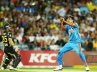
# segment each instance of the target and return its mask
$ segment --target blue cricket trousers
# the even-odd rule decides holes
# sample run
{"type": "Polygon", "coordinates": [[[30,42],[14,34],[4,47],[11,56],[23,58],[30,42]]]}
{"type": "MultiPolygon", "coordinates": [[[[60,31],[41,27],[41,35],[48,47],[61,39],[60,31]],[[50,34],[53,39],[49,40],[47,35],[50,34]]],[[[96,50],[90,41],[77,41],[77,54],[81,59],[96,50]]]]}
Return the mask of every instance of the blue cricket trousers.
{"type": "Polygon", "coordinates": [[[77,43],[69,42],[65,44],[60,50],[58,54],[57,61],[58,61],[58,65],[63,65],[64,64],[62,60],[64,54],[69,51],[72,50],[74,50],[80,57],[83,62],[86,60],[84,55],[80,49],[81,47],[80,43],[77,43]]]}

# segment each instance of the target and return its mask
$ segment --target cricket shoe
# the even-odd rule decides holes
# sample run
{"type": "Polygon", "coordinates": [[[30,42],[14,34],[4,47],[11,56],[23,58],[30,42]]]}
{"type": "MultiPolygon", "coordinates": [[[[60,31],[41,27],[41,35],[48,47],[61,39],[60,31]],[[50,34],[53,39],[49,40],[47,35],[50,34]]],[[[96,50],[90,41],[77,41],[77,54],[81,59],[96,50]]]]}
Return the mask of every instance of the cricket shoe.
{"type": "Polygon", "coordinates": [[[1,67],[1,70],[4,70],[4,67],[1,67]]]}
{"type": "Polygon", "coordinates": [[[86,67],[86,72],[89,72],[90,71],[89,67],[86,67]]]}
{"type": "Polygon", "coordinates": [[[54,71],[60,71],[64,68],[59,66],[55,68],[54,71]]]}
{"type": "Polygon", "coordinates": [[[9,69],[12,70],[18,71],[16,70],[18,69],[11,66],[10,67],[9,69]]]}

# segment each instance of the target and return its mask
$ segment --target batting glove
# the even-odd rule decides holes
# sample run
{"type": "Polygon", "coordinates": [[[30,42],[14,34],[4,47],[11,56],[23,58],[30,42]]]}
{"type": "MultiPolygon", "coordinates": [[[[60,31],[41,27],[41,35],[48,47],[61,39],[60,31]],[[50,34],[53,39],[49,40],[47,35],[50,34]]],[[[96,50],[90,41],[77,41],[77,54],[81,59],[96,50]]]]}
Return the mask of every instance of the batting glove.
{"type": "Polygon", "coordinates": [[[19,47],[15,45],[15,46],[12,47],[15,49],[16,53],[17,52],[19,48],[17,48],[19,47]]]}

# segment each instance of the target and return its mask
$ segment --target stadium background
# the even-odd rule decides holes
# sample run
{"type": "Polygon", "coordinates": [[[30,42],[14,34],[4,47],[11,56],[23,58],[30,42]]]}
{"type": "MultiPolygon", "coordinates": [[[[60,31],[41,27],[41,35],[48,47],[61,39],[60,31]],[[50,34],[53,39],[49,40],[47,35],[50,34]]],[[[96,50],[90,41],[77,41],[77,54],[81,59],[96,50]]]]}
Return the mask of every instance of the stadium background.
{"type": "MultiPolygon", "coordinates": [[[[60,17],[65,17],[65,18],[70,15],[74,16],[75,21],[79,24],[80,30],[80,34],[82,38],[81,41],[82,46],[82,50],[85,54],[88,62],[92,65],[91,68],[95,65],[96,65],[97,61],[97,52],[96,54],[97,48],[97,0],[4,0],[0,0],[0,34],[1,36],[4,30],[2,29],[5,22],[11,23],[10,24],[12,32],[13,39],[16,45],[17,44],[21,50],[20,52],[23,56],[24,59],[23,60],[27,60],[24,58],[26,58],[32,55],[33,58],[35,55],[39,55],[39,60],[41,56],[42,58],[43,53],[46,53],[46,60],[50,59],[51,54],[53,54],[52,59],[54,62],[56,59],[56,55],[59,49],[64,45],[65,45],[68,40],[68,36],[67,36],[66,32],[63,32],[60,27],[60,17]]],[[[68,64],[65,66],[70,66],[68,65],[70,61],[72,61],[71,66],[77,67],[81,67],[78,65],[82,65],[82,63],[76,63],[77,61],[81,62],[79,59],[79,57],[72,53],[74,52],[72,51],[68,53],[67,52],[67,56],[65,59],[69,61],[69,62],[65,62],[68,64]],[[76,57],[78,60],[74,63],[73,59],[76,57]],[[73,58],[71,59],[69,59],[69,58],[73,58]],[[70,54],[70,57],[69,56],[70,54]],[[75,66],[76,65],[78,66],[75,66]]],[[[1,48],[0,55],[0,61],[2,58],[3,53],[2,51],[4,47],[3,46],[2,42],[0,42],[0,50],[1,48]]],[[[51,65],[50,66],[52,67],[58,65],[56,64],[53,65],[52,62],[46,61],[44,59],[44,66],[42,67],[45,67],[46,63],[51,65]]],[[[33,68],[33,61],[32,64],[28,64],[29,68],[31,65],[33,68]]],[[[39,67],[42,65],[41,62],[39,67]]],[[[34,64],[39,64],[39,62],[34,64]]],[[[25,64],[26,61],[24,61],[25,64]]],[[[38,62],[37,58],[36,59],[38,62]]],[[[57,63],[56,61],[55,63],[57,63]]]]}

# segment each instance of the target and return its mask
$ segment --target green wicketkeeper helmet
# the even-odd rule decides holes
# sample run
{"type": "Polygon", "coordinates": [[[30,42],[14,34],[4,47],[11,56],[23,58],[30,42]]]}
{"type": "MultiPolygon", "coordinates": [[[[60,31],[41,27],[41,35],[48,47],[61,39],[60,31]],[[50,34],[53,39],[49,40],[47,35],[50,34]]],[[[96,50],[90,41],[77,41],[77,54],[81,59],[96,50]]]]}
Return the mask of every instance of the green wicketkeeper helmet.
{"type": "Polygon", "coordinates": [[[3,28],[6,29],[6,28],[11,26],[10,25],[9,23],[4,23],[4,24],[3,28]]]}

